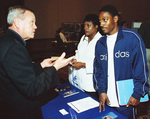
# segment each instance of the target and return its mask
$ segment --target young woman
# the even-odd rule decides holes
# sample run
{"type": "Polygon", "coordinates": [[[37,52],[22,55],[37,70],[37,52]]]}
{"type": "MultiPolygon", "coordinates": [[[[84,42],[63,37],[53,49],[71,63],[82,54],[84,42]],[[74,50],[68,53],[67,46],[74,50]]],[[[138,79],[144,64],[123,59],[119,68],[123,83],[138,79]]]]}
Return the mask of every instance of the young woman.
{"type": "Polygon", "coordinates": [[[72,67],[70,67],[69,74],[69,79],[70,83],[82,90],[94,97],[97,98],[96,92],[93,86],[93,65],[95,54],[95,47],[96,43],[100,38],[102,36],[99,32],[99,19],[97,15],[93,14],[88,14],[85,18],[83,22],[84,27],[84,31],[85,33],[82,37],[79,43],[75,54],[75,58],[72,62],[72,67]]]}

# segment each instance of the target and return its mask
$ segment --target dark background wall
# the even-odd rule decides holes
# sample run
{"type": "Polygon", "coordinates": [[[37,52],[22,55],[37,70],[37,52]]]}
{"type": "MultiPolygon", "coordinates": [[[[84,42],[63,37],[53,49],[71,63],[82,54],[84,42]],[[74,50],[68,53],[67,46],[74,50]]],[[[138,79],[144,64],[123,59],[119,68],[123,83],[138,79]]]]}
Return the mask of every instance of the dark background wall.
{"type": "Polygon", "coordinates": [[[98,15],[98,11],[102,6],[107,4],[111,4],[117,7],[122,16],[122,19],[127,21],[129,23],[129,27],[131,27],[131,23],[134,21],[144,21],[150,19],[150,9],[149,4],[150,6],[150,0],[143,0],[145,1],[139,0],[88,0],[40,0],[24,0],[25,5],[31,8],[36,11],[37,23],[36,23],[38,27],[35,38],[51,38],[55,37],[56,30],[61,26],[61,23],[66,22],[81,22],[88,13],[94,13],[98,15]]]}
{"type": "Polygon", "coordinates": [[[43,38],[54,38],[55,36],[56,30],[60,27],[63,22],[82,22],[85,16],[89,13],[94,13],[98,15],[98,11],[103,5],[110,4],[114,5],[118,9],[122,16],[122,19],[128,22],[129,24],[130,29],[131,27],[132,22],[136,21],[140,21],[141,22],[150,19],[150,9],[149,4],[150,6],[150,0],[143,0],[145,1],[139,0],[89,0],[91,1],[83,0],[0,0],[0,27],[2,27],[7,30],[6,20],[6,16],[8,7],[15,5],[20,5],[18,4],[24,5],[33,9],[36,13],[37,22],[36,23],[38,27],[35,37],[36,39],[43,38]]]}
{"type": "Polygon", "coordinates": [[[0,28],[3,28],[1,29],[6,30],[8,26],[7,25],[7,18],[8,8],[15,5],[24,5],[24,0],[0,0],[0,28]]]}

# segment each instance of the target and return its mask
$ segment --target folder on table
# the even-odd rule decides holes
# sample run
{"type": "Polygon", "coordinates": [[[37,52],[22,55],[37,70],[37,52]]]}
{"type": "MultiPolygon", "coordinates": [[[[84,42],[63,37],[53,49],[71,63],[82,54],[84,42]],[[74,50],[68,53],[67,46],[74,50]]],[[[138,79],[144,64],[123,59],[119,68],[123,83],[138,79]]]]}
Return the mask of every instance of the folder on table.
{"type": "MultiPolygon", "coordinates": [[[[133,79],[129,79],[127,80],[123,80],[115,82],[117,83],[117,89],[119,101],[120,106],[121,105],[126,105],[128,102],[133,92],[134,86],[133,79]]],[[[140,98],[140,102],[145,102],[149,100],[148,95],[147,93],[145,96],[140,98]]]]}

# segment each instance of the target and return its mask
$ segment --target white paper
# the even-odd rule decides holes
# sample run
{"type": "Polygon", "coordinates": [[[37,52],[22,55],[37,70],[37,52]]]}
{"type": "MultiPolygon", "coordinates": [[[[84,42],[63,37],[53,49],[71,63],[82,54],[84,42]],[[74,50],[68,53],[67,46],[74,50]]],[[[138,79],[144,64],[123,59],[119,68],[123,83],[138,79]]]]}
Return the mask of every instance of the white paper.
{"type": "Polygon", "coordinates": [[[58,111],[63,115],[69,114],[68,113],[65,109],[62,109],[58,111]]]}
{"type": "Polygon", "coordinates": [[[99,102],[95,100],[90,97],[85,97],[87,98],[83,98],[72,102],[67,103],[70,107],[74,109],[77,113],[80,113],[87,110],[94,108],[99,106],[99,102]]]}

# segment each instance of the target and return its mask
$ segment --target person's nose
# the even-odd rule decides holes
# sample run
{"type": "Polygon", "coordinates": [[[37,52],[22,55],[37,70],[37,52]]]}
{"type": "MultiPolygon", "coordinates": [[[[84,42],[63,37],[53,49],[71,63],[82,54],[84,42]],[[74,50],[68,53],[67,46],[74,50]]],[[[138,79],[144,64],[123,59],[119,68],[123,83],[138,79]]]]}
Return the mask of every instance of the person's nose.
{"type": "Polygon", "coordinates": [[[104,23],[102,22],[100,22],[100,27],[102,27],[104,23]]]}
{"type": "Polygon", "coordinates": [[[84,30],[87,30],[88,27],[86,26],[84,26],[84,30]]]}
{"type": "Polygon", "coordinates": [[[103,27],[104,26],[104,22],[102,20],[100,23],[100,27],[103,27]]]}
{"type": "Polygon", "coordinates": [[[34,29],[37,29],[36,23],[34,26],[34,29]]]}

